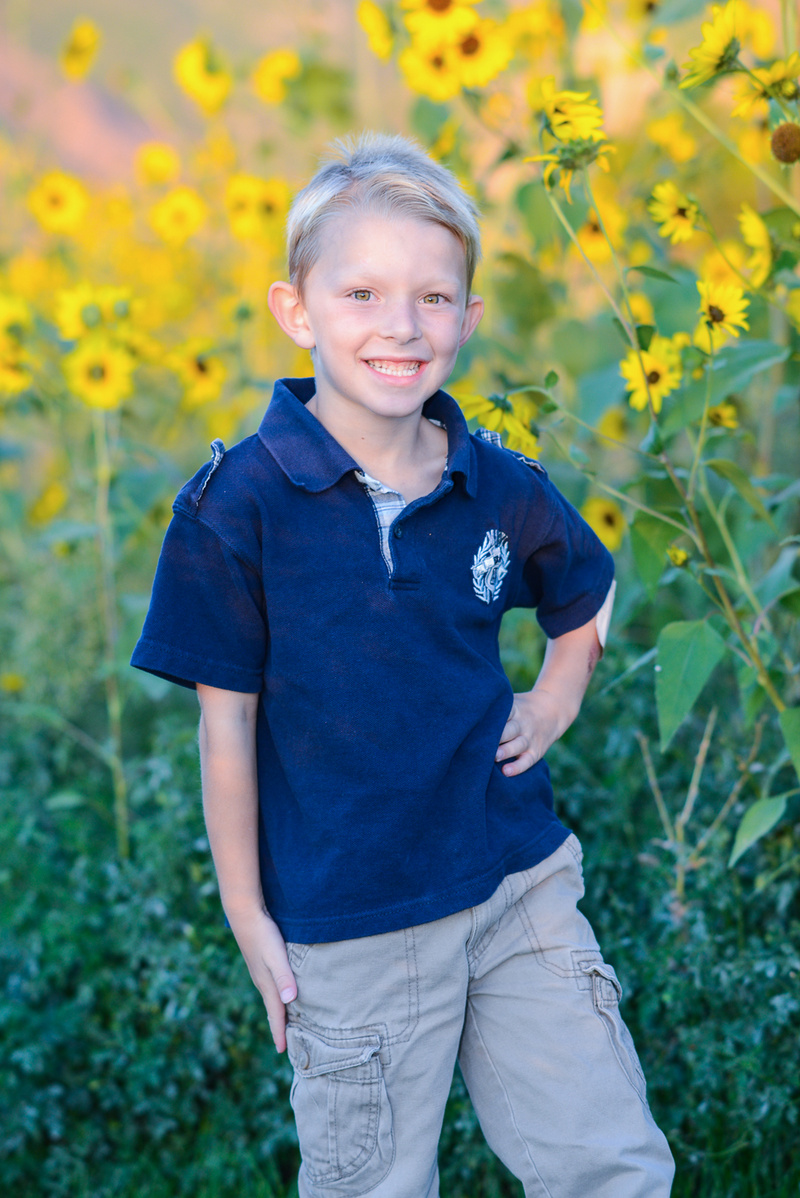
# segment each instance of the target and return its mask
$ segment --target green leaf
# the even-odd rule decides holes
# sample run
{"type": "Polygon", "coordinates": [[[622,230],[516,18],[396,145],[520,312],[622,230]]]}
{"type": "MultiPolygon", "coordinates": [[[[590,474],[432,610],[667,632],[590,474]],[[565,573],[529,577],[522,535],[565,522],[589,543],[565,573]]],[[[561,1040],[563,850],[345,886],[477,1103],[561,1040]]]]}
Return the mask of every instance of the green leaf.
{"type": "Polygon", "coordinates": [[[626,273],[633,271],[637,271],[647,277],[653,278],[677,284],[680,282],[669,274],[655,268],[644,265],[626,267],[626,273]]]}
{"type": "Polygon", "coordinates": [[[779,721],[783,736],[796,772],[800,778],[800,707],[792,707],[786,709],[779,714],[779,721]]]}
{"type": "Polygon", "coordinates": [[[544,383],[545,388],[551,389],[553,387],[559,382],[559,375],[553,370],[549,370],[545,378],[544,383]]]}
{"type": "MultiPolygon", "coordinates": [[[[752,340],[725,346],[714,356],[711,386],[710,405],[714,407],[734,392],[742,391],[756,375],[785,360],[791,352],[790,348],[765,340],[752,340]]],[[[687,386],[670,398],[669,410],[660,422],[663,434],[671,436],[702,416],[705,399],[707,382],[704,378],[690,382],[687,386]]]]}
{"type": "Polygon", "coordinates": [[[660,433],[659,427],[655,420],[652,419],[647,433],[639,445],[640,450],[645,453],[652,454],[658,454],[662,452],[663,448],[663,442],[660,433]]]}
{"type": "Polygon", "coordinates": [[[636,326],[636,335],[639,348],[643,351],[647,351],[649,348],[656,330],[655,326],[643,324],[636,326]]]}
{"type": "Polygon", "coordinates": [[[713,670],[727,651],[722,637],[705,620],[675,622],[664,627],[657,640],[656,699],[662,753],[667,749],[678,727],[689,713],[713,670]]]}
{"type": "Polygon", "coordinates": [[[745,851],[770,831],[782,817],[785,811],[788,796],[791,792],[781,795],[756,801],[746,812],[737,830],[728,863],[729,867],[735,864],[745,851]]]}
{"type": "Polygon", "coordinates": [[[625,327],[618,317],[613,316],[612,321],[620,334],[626,349],[630,349],[630,340],[625,327]]]}
{"type": "Polygon", "coordinates": [[[651,599],[654,595],[663,572],[667,564],[666,549],[677,534],[677,529],[650,515],[638,513],[631,527],[631,545],[636,569],[651,599]]]}
{"type": "Polygon", "coordinates": [[[729,481],[761,519],[768,523],[776,531],[774,523],[755,487],[746,472],[734,462],[724,459],[707,459],[704,464],[720,476],[729,481]]]}
{"type": "Polygon", "coordinates": [[[75,792],[65,790],[53,794],[44,801],[45,808],[51,811],[74,809],[84,805],[86,800],[84,796],[75,792]]]}

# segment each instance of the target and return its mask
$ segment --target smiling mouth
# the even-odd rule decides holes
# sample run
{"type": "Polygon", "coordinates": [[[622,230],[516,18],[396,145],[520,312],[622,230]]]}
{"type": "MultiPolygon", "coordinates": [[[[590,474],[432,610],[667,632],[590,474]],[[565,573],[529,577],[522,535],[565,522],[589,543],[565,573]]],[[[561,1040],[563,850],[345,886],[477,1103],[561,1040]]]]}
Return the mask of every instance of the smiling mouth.
{"type": "Polygon", "coordinates": [[[400,376],[410,376],[419,372],[424,363],[420,361],[392,362],[391,361],[370,359],[366,361],[371,368],[381,373],[400,376]]]}

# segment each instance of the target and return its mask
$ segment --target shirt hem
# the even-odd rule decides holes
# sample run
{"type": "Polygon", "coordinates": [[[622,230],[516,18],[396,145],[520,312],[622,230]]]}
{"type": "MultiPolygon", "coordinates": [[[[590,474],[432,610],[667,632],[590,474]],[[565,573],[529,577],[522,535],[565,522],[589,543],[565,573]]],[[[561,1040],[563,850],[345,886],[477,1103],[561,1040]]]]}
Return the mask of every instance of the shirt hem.
{"type": "Polygon", "coordinates": [[[491,869],[442,893],[374,910],[321,920],[293,919],[270,907],[270,914],[277,924],[285,940],[295,943],[311,944],[361,938],[431,922],[479,904],[489,898],[509,874],[534,867],[558,848],[571,833],[554,815],[552,820],[537,837],[505,856],[491,869]]]}

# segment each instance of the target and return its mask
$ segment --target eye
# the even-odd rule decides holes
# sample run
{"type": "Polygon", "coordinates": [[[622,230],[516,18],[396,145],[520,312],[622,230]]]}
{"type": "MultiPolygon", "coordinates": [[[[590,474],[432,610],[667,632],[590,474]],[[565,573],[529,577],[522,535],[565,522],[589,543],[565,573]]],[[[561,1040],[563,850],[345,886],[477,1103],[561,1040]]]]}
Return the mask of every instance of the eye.
{"type": "Polygon", "coordinates": [[[355,298],[362,301],[367,299],[372,293],[367,289],[356,289],[350,294],[355,298]]]}
{"type": "Polygon", "coordinates": [[[423,302],[427,304],[434,303],[432,304],[437,304],[441,301],[445,301],[447,297],[438,293],[432,293],[423,297],[423,302]]]}

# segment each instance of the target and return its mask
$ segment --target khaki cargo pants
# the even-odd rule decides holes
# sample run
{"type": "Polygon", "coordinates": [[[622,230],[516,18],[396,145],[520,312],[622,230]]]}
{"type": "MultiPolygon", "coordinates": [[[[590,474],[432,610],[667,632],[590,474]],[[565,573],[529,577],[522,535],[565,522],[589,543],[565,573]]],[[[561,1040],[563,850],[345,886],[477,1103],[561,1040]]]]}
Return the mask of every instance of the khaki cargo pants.
{"type": "Polygon", "coordinates": [[[668,1198],[675,1167],[665,1138],[654,1123],[645,1098],[645,1082],[631,1037],[619,1014],[620,987],[613,969],[604,962],[591,927],[575,905],[583,894],[580,844],[573,834],[539,866],[508,876],[487,902],[436,921],[381,935],[316,945],[289,944],[289,953],[298,984],[298,998],[289,1005],[288,1051],[295,1073],[291,1096],[301,1148],[300,1198],[438,1198],[437,1146],[456,1058],[489,1146],[522,1183],[526,1198],[668,1198]]]}

